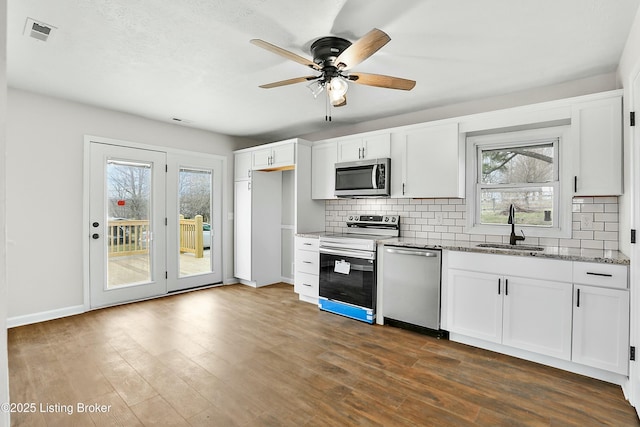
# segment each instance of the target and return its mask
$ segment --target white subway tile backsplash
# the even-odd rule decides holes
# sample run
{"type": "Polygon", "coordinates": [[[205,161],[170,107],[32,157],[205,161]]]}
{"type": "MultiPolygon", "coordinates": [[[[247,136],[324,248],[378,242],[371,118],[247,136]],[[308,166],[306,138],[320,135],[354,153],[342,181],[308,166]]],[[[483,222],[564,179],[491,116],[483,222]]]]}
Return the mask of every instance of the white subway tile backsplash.
{"type": "Polygon", "coordinates": [[[590,249],[604,249],[604,242],[599,240],[581,240],[581,248],[590,249]]]}
{"type": "Polygon", "coordinates": [[[590,212],[604,212],[604,204],[600,203],[595,203],[593,204],[583,204],[581,207],[581,212],[585,213],[590,212]]]}
{"type": "MultiPolygon", "coordinates": [[[[468,241],[472,242],[509,243],[509,235],[491,235],[469,234],[464,232],[467,225],[467,207],[464,199],[338,199],[325,202],[325,229],[329,232],[346,232],[345,223],[349,215],[364,214],[401,215],[401,235],[407,237],[468,241]]],[[[619,227],[618,220],[618,197],[578,197],[573,199],[572,239],[543,238],[527,237],[526,244],[536,245],[618,250],[619,227]]]]}

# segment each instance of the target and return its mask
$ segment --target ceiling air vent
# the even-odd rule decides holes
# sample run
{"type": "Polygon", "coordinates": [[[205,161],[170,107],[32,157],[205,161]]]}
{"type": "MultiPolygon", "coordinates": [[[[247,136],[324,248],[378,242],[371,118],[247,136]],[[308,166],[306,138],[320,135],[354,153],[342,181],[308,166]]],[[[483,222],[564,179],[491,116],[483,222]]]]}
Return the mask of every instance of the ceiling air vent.
{"type": "Polygon", "coordinates": [[[24,36],[29,36],[38,40],[47,42],[57,27],[35,20],[31,18],[27,18],[24,31],[24,36]]]}

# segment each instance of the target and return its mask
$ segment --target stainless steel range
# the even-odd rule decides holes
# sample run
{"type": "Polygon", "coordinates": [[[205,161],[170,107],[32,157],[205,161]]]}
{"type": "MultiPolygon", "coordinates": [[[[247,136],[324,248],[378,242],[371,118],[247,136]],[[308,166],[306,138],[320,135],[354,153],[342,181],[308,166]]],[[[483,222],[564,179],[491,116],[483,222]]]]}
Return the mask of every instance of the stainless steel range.
{"type": "Polygon", "coordinates": [[[347,225],[348,232],[344,233],[321,236],[319,243],[320,261],[319,284],[319,308],[323,310],[370,323],[375,323],[376,287],[376,248],[378,240],[399,236],[400,222],[400,216],[382,215],[353,215],[348,217],[347,225]]]}

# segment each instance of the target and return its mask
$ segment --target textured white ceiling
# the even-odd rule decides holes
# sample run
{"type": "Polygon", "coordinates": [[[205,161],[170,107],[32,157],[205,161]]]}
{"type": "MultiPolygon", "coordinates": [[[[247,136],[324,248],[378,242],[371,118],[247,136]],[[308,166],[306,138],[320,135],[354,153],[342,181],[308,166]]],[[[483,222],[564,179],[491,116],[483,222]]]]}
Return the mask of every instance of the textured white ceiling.
{"type": "Polygon", "coordinates": [[[464,101],[559,83],[616,70],[639,0],[379,0],[8,0],[8,78],[10,86],[166,121],[174,117],[186,120],[186,125],[231,135],[277,140],[337,126],[464,101]],[[350,84],[347,106],[333,110],[333,123],[325,123],[325,98],[314,99],[304,83],[272,89],[257,88],[261,84],[310,74],[308,69],[248,43],[257,37],[310,59],[309,45],[319,37],[334,35],[354,41],[376,26],[389,34],[392,41],[353,71],[391,75],[416,80],[418,85],[409,92],[350,84]],[[22,35],[27,16],[59,28],[47,43],[22,35]]]}

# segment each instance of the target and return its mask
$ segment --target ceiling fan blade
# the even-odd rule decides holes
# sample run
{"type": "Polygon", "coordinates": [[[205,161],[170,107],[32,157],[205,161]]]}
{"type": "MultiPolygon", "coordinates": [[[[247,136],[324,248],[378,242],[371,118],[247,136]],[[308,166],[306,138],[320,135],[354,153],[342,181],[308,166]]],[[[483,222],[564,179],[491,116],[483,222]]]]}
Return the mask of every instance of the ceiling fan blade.
{"type": "Polygon", "coordinates": [[[314,80],[319,78],[322,76],[308,76],[304,77],[301,77],[284,80],[267,84],[261,85],[258,87],[263,88],[271,88],[283,86],[293,84],[305,82],[314,80]]]}
{"type": "Polygon", "coordinates": [[[253,39],[249,42],[271,52],[279,55],[285,58],[299,63],[313,69],[320,71],[322,69],[312,61],[308,59],[289,51],[267,42],[259,39],[253,39]]]}
{"type": "Polygon", "coordinates": [[[336,58],[335,63],[338,68],[346,70],[354,67],[368,58],[390,41],[391,39],[386,33],[376,28],[374,28],[346,49],[336,58]]]}
{"type": "Polygon", "coordinates": [[[377,74],[357,73],[353,73],[348,76],[349,81],[360,84],[385,88],[403,90],[409,90],[413,89],[416,83],[415,81],[402,78],[377,74]]]}

